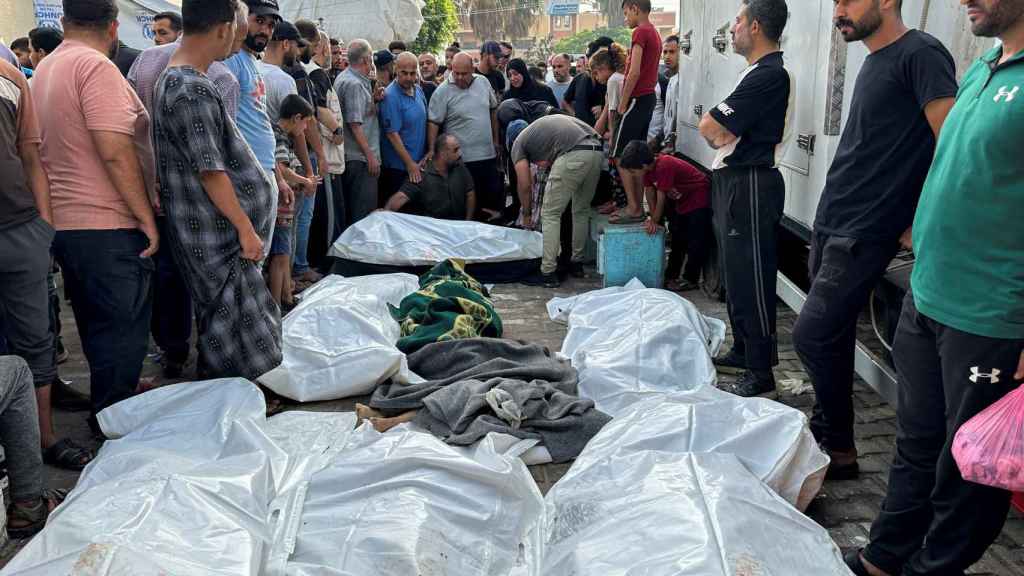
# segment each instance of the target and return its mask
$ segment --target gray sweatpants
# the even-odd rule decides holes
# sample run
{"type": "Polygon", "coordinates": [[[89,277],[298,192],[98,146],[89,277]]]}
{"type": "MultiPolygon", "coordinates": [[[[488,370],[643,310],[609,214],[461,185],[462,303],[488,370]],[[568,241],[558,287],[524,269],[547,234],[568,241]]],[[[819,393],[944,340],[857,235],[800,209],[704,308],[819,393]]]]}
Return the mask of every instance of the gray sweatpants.
{"type": "Polygon", "coordinates": [[[54,236],[54,229],[39,216],[25,223],[0,229],[0,314],[4,319],[9,352],[25,359],[32,372],[36,388],[52,384],[57,374],[54,350],[54,339],[51,325],[47,279],[51,260],[51,246],[54,236]]]}
{"type": "Polygon", "coordinates": [[[16,356],[0,356],[0,443],[4,448],[11,489],[12,500],[23,502],[38,500],[42,494],[42,462],[36,400],[31,370],[23,359],[16,356]]]}

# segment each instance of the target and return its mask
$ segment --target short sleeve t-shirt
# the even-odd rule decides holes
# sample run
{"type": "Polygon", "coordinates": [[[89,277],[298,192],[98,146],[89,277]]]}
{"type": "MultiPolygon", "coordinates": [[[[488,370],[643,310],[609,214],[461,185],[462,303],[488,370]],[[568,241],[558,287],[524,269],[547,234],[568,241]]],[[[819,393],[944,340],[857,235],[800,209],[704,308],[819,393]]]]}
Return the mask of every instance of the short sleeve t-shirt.
{"type": "Polygon", "coordinates": [[[371,150],[379,161],[380,158],[380,133],[376,107],[373,101],[370,79],[350,67],[341,73],[336,81],[335,86],[345,115],[344,144],[346,161],[359,161],[366,162],[367,158],[356,141],[351,128],[352,123],[360,124],[371,150]]]}
{"type": "Polygon", "coordinates": [[[666,192],[675,202],[675,209],[678,214],[687,214],[696,210],[709,207],[710,180],[704,173],[689,163],[673,156],[667,155],[662,155],[657,158],[654,169],[644,176],[644,185],[666,192]]]}
{"type": "Polygon", "coordinates": [[[591,126],[595,124],[597,120],[592,111],[595,106],[604,106],[606,98],[606,86],[594,82],[589,74],[581,73],[574,77],[564,97],[573,107],[574,115],[579,119],[591,126]]]}
{"type": "Polygon", "coordinates": [[[539,161],[553,162],[560,156],[569,152],[579,145],[588,144],[600,145],[599,137],[593,129],[578,119],[565,115],[554,115],[540,118],[528,126],[516,139],[511,152],[512,162],[527,160],[533,164],[539,161]]]}
{"type": "Polygon", "coordinates": [[[38,216],[35,200],[24,172],[19,150],[20,145],[41,143],[40,131],[26,80],[19,70],[5,61],[0,60],[0,174],[4,174],[0,181],[0,230],[28,222],[38,216]]]}
{"type": "Polygon", "coordinates": [[[491,111],[497,108],[498,103],[495,94],[487,80],[482,76],[476,75],[469,89],[462,89],[449,80],[439,86],[431,100],[428,112],[429,121],[442,127],[442,131],[454,134],[460,141],[464,163],[495,159],[496,155],[491,130],[491,111]]]}
{"type": "Polygon", "coordinates": [[[479,75],[480,75],[486,78],[496,95],[500,95],[504,93],[507,88],[505,76],[498,70],[492,70],[488,73],[483,73],[478,69],[474,71],[479,75]]]}
{"type": "Polygon", "coordinates": [[[616,72],[610,76],[607,83],[607,93],[606,98],[608,109],[613,111],[618,109],[625,79],[625,77],[622,73],[616,72]]]}
{"type": "Polygon", "coordinates": [[[289,95],[298,93],[295,79],[278,66],[264,63],[260,63],[260,69],[263,76],[266,90],[267,113],[271,122],[276,124],[280,119],[280,108],[284,99],[289,95]]]}
{"type": "Polygon", "coordinates": [[[398,170],[405,170],[405,165],[386,135],[392,133],[398,133],[403,145],[413,161],[418,162],[424,157],[426,146],[427,105],[425,96],[418,84],[414,85],[414,95],[410,96],[404,92],[396,80],[388,86],[380,108],[380,122],[383,135],[381,143],[383,166],[398,170]]]}
{"type": "Polygon", "coordinates": [[[132,137],[143,172],[144,183],[151,187],[155,182],[155,170],[150,133],[150,120],[141,100],[115,65],[107,56],[79,41],[66,40],[40,63],[33,81],[32,94],[36,110],[46,110],[38,118],[42,137],[41,156],[49,178],[54,227],[58,230],[101,230],[138,228],[138,222],[111,179],[92,139],[91,131],[114,132],[132,137]]]}
{"type": "Polygon", "coordinates": [[[942,44],[931,35],[911,29],[897,41],[869,55],[858,76],[849,115],[819,203],[814,228],[823,233],[869,240],[895,241],[912,222],[918,199],[934,155],[935,138],[924,112],[925,107],[935,99],[954,97],[957,91],[954,60],[942,44]]]}
{"type": "Polygon", "coordinates": [[[633,32],[632,37],[630,55],[627,61],[627,74],[633,64],[632,59],[632,46],[640,46],[643,51],[639,78],[631,96],[638,97],[655,93],[655,86],[658,81],[658,70],[661,59],[662,45],[660,35],[652,23],[648,22],[638,26],[633,32]]]}
{"type": "Polygon", "coordinates": [[[400,189],[409,199],[409,203],[403,208],[406,212],[440,219],[457,220],[464,220],[466,216],[467,196],[473,189],[473,179],[465,165],[461,163],[450,169],[446,177],[439,174],[432,164],[424,170],[422,183],[416,184],[407,179],[400,189]]]}
{"type": "Polygon", "coordinates": [[[957,100],[943,126],[932,165],[923,188],[912,229],[916,260],[911,281],[916,306],[921,313],[957,330],[985,337],[1024,340],[1024,233],[1018,211],[1024,201],[1024,164],[1021,160],[1020,143],[1024,127],[1024,52],[999,65],[1003,50],[998,45],[974,63],[964,76],[957,100]]]}
{"type": "Polygon", "coordinates": [[[267,110],[266,86],[255,57],[243,50],[224,62],[239,81],[240,99],[236,122],[243,136],[248,143],[262,167],[266,170],[272,170],[274,166],[274,156],[275,142],[270,119],[267,110]]]}
{"type": "Polygon", "coordinates": [[[713,165],[715,170],[727,167],[776,167],[788,138],[787,128],[792,124],[787,120],[793,113],[793,90],[790,76],[784,65],[782,52],[774,52],[763,57],[743,72],[736,88],[725,100],[709,112],[716,121],[737,137],[735,141],[719,150],[713,165]]]}

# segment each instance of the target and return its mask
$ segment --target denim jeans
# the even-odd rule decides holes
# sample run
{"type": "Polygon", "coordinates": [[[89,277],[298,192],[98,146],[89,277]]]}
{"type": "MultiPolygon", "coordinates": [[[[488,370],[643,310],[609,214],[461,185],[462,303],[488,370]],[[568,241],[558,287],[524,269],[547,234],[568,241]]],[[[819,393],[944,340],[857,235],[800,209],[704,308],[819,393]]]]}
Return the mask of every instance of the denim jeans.
{"type": "Polygon", "coordinates": [[[90,368],[90,384],[93,415],[105,408],[132,395],[136,389],[148,346],[151,314],[151,281],[155,266],[152,259],[138,256],[149,245],[146,236],[137,229],[91,230],[57,231],[54,243],[54,253],[63,271],[83,349],[90,368]]]}
{"type": "Polygon", "coordinates": [[[32,384],[33,376],[26,362],[18,356],[0,356],[0,442],[4,446],[6,463],[9,475],[12,500],[26,502],[38,499],[43,491],[42,473],[43,465],[41,453],[36,399],[32,384]]]}
{"type": "Polygon", "coordinates": [[[316,196],[308,196],[301,192],[296,192],[295,223],[295,236],[296,240],[294,248],[293,274],[298,275],[305,273],[310,268],[307,256],[307,252],[316,196]]]}

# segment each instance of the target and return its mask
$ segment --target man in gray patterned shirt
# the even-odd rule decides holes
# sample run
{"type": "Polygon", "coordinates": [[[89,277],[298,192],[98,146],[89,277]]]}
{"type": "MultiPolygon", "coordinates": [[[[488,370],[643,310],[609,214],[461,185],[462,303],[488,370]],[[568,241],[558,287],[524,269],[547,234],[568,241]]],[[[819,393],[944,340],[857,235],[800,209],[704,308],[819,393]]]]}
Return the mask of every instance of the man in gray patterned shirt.
{"type": "Polygon", "coordinates": [[[197,347],[199,352],[198,373],[203,378],[242,377],[254,380],[281,362],[280,310],[273,300],[257,265],[264,255],[262,238],[269,235],[275,207],[269,179],[226,109],[220,94],[205,73],[213,61],[227,57],[233,44],[238,0],[186,0],[182,5],[184,36],[158,83],[154,95],[154,136],[158,161],[162,204],[168,219],[171,245],[195,303],[198,330],[197,347]]]}

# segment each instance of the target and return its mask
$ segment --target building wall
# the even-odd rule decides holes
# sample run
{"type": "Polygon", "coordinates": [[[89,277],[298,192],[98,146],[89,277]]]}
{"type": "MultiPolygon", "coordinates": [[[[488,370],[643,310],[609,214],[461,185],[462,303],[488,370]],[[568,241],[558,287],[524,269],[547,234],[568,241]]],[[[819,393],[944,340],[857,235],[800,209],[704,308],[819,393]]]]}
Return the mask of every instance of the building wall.
{"type": "Polygon", "coordinates": [[[26,36],[31,29],[35,27],[34,9],[32,0],[0,0],[0,40],[7,44],[16,38],[26,36]]]}
{"type": "MultiPolygon", "coordinates": [[[[592,12],[588,13],[558,17],[545,14],[534,19],[530,31],[530,36],[512,41],[517,49],[525,49],[532,45],[535,38],[551,37],[552,42],[571,36],[581,31],[595,29],[607,25],[607,19],[603,14],[592,12]]],[[[468,18],[460,18],[460,30],[456,33],[456,37],[463,49],[475,50],[479,48],[481,41],[472,29],[468,18]]],[[[673,28],[674,26],[674,12],[673,14],[673,28]]]]}

